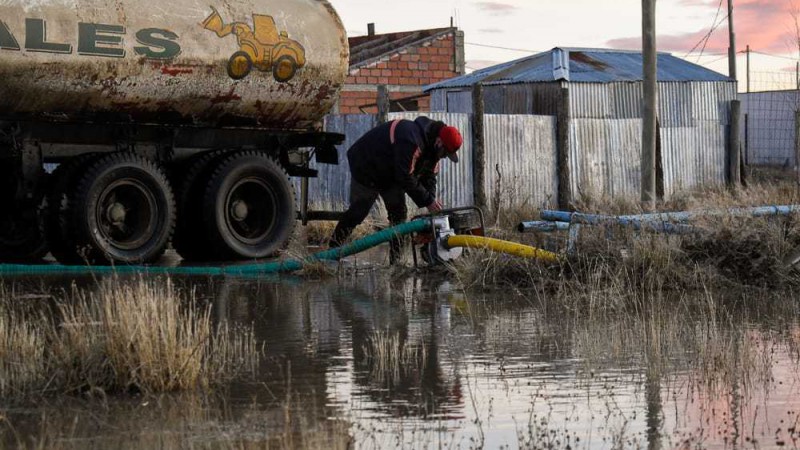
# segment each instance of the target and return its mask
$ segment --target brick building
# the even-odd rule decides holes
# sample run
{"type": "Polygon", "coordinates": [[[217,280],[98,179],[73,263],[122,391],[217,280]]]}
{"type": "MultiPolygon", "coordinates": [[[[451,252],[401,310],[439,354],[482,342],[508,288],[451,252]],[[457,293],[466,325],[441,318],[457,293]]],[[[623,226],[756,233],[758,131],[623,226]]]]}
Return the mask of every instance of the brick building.
{"type": "Polygon", "coordinates": [[[350,71],[337,106],[337,112],[344,114],[377,113],[377,91],[379,85],[387,85],[391,102],[391,111],[430,111],[430,97],[421,91],[424,86],[465,74],[464,47],[464,33],[454,27],[385,34],[374,34],[374,25],[370,23],[368,35],[350,38],[350,71]]]}

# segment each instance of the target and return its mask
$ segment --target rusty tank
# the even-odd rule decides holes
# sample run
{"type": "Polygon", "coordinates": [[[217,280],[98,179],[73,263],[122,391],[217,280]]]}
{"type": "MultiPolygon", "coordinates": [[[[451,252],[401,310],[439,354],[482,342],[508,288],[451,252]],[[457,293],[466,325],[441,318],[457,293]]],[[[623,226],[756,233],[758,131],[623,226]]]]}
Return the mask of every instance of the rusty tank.
{"type": "Polygon", "coordinates": [[[347,74],[349,54],[346,33],[337,13],[326,0],[220,1],[175,0],[156,2],[137,0],[7,0],[0,5],[0,120],[48,120],[174,124],[201,126],[243,126],[277,130],[311,130],[334,105],[347,74]]]}

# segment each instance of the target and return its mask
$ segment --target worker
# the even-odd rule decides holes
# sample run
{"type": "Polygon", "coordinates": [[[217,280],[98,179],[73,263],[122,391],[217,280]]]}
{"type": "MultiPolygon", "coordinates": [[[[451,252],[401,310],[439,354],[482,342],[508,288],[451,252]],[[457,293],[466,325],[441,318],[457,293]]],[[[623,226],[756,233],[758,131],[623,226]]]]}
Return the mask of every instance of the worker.
{"type": "MultiPolygon", "coordinates": [[[[459,129],[422,116],[413,121],[400,119],[382,124],[365,134],[347,152],[351,173],[350,204],[333,233],[330,243],[331,248],[339,247],[345,242],[355,228],[366,219],[376,200],[381,197],[386,207],[392,227],[407,220],[406,193],[419,208],[425,208],[432,213],[442,210],[443,206],[436,196],[437,177],[441,160],[446,157],[457,164],[459,160],[457,153],[464,141],[459,129]]],[[[393,265],[399,258],[402,242],[398,239],[394,239],[390,247],[390,260],[393,265]]]]}

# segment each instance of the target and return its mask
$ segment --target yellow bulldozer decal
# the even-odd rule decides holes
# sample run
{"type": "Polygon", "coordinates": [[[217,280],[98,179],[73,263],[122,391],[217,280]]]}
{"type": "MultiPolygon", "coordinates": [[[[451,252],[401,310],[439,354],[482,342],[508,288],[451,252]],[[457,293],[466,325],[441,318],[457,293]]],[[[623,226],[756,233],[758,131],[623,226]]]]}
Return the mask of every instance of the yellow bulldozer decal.
{"type": "Polygon", "coordinates": [[[279,31],[272,16],[257,14],[253,14],[253,28],[242,22],[236,22],[225,24],[222,17],[216,9],[212,7],[212,13],[202,22],[203,28],[215,32],[221,39],[233,34],[237,37],[239,48],[229,59],[227,69],[229,76],[235,80],[239,80],[247,77],[254,67],[259,70],[265,72],[271,71],[276,81],[281,82],[287,82],[293,78],[298,70],[306,65],[305,48],[297,41],[290,39],[286,31],[279,31]]]}

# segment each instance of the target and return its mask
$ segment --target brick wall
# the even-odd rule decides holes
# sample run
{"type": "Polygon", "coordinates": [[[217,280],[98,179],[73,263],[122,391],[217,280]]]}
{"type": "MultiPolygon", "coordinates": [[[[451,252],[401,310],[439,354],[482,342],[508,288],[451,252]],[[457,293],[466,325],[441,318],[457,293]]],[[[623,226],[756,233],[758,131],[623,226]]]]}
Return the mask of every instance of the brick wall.
{"type": "MultiPolygon", "coordinates": [[[[347,79],[339,103],[339,114],[361,114],[363,105],[375,105],[377,101],[377,86],[383,84],[389,86],[390,98],[394,100],[421,95],[423,86],[461,75],[457,71],[456,62],[455,37],[453,33],[443,37],[433,39],[422,45],[405,47],[398,53],[375,62],[366,66],[351,70],[350,75],[347,79]]],[[[427,97],[416,99],[419,111],[430,111],[430,99],[427,97]]],[[[373,107],[363,108],[366,112],[375,113],[377,108],[373,107]]]]}

